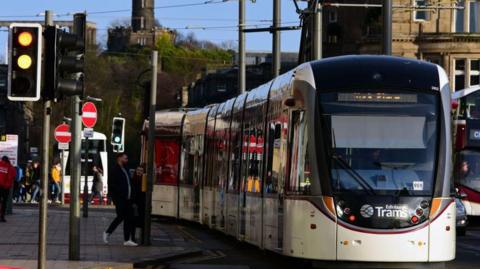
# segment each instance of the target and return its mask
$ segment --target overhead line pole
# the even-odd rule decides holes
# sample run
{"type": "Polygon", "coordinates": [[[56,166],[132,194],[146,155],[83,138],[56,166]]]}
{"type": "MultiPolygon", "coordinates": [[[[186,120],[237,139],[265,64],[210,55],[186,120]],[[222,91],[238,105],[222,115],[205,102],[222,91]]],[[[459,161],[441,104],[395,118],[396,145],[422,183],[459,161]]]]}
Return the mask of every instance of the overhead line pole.
{"type": "Polygon", "coordinates": [[[322,36],[322,7],[321,3],[318,2],[320,1],[314,1],[315,6],[313,6],[313,12],[314,10],[313,19],[313,24],[312,28],[313,32],[313,59],[311,60],[318,60],[322,58],[322,41],[323,43],[322,36]]]}
{"type": "Polygon", "coordinates": [[[151,245],[151,223],[152,201],[152,197],[154,173],[154,154],[155,146],[154,142],[155,136],[155,117],[156,107],[157,85],[158,56],[158,51],[152,51],[151,62],[152,60],[152,76],[150,98],[149,125],[148,133],[147,162],[147,185],[145,201],[145,211],[143,233],[143,245],[151,245]]]}
{"type": "Polygon", "coordinates": [[[392,53],[392,0],[384,0],[383,5],[383,54],[387,55],[391,55],[392,53]]]}
{"type": "Polygon", "coordinates": [[[273,28],[276,30],[273,30],[272,45],[272,64],[273,72],[272,71],[273,78],[279,76],[281,67],[281,33],[278,29],[281,24],[281,0],[273,0],[273,28]]]}
{"type": "Polygon", "coordinates": [[[245,0],[239,0],[239,34],[238,60],[239,68],[239,73],[238,77],[239,81],[238,83],[239,85],[239,89],[240,93],[242,93],[246,92],[246,67],[245,60],[246,56],[245,49],[245,35],[244,31],[245,25],[245,0]]]}
{"type": "MultiPolygon", "coordinates": [[[[46,269],[47,233],[47,221],[48,193],[49,171],[48,173],[49,165],[49,152],[50,130],[51,102],[47,97],[44,101],[44,111],[42,143],[42,158],[41,181],[41,188],[39,218],[39,235],[37,268],[42,269],[46,269]]],[[[45,25],[49,26],[53,25],[53,15],[51,10],[45,10],[45,25]]],[[[45,93],[47,89],[43,89],[45,93]]]]}

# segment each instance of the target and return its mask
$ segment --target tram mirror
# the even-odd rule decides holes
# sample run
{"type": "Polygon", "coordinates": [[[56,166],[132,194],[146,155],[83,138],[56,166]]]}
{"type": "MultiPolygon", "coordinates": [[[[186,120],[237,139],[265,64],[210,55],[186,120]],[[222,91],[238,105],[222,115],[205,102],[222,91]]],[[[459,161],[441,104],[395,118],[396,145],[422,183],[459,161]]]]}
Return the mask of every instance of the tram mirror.
{"type": "Polygon", "coordinates": [[[284,104],[285,106],[290,107],[294,107],[296,103],[295,100],[295,98],[293,97],[287,97],[289,98],[285,99],[284,104]]]}

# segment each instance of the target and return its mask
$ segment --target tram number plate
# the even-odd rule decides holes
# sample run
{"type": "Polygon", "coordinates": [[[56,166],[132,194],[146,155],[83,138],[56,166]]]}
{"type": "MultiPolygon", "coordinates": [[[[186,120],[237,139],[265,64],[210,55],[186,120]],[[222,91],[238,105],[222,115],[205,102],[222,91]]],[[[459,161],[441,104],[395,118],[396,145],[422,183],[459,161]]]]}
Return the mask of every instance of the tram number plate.
{"type": "Polygon", "coordinates": [[[423,181],[413,181],[413,190],[416,191],[423,191],[424,186],[423,181]]]}
{"type": "Polygon", "coordinates": [[[470,132],[470,139],[473,140],[480,140],[480,130],[476,129],[471,129],[470,132]]]}

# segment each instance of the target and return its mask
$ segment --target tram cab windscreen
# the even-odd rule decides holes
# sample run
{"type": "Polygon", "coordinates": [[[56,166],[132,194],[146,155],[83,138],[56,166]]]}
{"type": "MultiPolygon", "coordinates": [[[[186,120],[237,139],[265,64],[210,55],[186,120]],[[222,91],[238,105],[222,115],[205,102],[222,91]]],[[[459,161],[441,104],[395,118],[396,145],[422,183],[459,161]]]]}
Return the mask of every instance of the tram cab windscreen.
{"type": "Polygon", "coordinates": [[[473,190],[480,192],[480,152],[472,150],[464,150],[457,153],[455,163],[455,178],[456,182],[473,190]]]}
{"type": "Polygon", "coordinates": [[[358,220],[357,225],[374,228],[400,228],[420,223],[428,217],[428,208],[434,188],[437,148],[437,131],[439,123],[439,98],[436,94],[412,92],[393,93],[373,92],[325,92],[319,93],[322,122],[329,163],[331,186],[339,208],[349,207],[349,211],[361,213],[365,218],[358,220]],[[411,219],[412,213],[418,208],[423,208],[421,216],[411,219]],[[365,208],[359,208],[363,205],[370,205],[372,209],[365,213],[365,208]],[[386,217],[382,208],[391,210],[386,212],[395,212],[386,217]]]}

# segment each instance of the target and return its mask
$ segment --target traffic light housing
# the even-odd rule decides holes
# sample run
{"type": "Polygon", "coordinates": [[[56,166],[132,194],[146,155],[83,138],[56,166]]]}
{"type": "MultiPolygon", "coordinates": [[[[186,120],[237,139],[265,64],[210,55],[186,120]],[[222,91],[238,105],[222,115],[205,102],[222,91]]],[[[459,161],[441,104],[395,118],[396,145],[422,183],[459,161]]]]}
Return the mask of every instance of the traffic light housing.
{"type": "Polygon", "coordinates": [[[119,146],[116,148],[123,148],[124,143],[125,123],[125,118],[119,117],[114,117],[113,120],[112,127],[111,144],[115,146],[119,146]]]}
{"type": "MultiPolygon", "coordinates": [[[[54,26],[48,26],[45,31],[46,46],[45,57],[46,66],[45,75],[45,85],[44,98],[48,100],[61,100],[63,96],[84,95],[84,68],[85,46],[85,37],[84,30],[81,30],[80,33],[68,33],[54,26]]],[[[83,17],[75,22],[79,25],[78,29],[84,29],[86,24],[85,17],[83,17]]]]}
{"type": "Polygon", "coordinates": [[[9,28],[9,53],[7,90],[8,94],[8,99],[12,101],[38,101],[40,97],[42,62],[42,46],[43,42],[42,35],[42,25],[35,23],[12,23],[9,28]]]}

